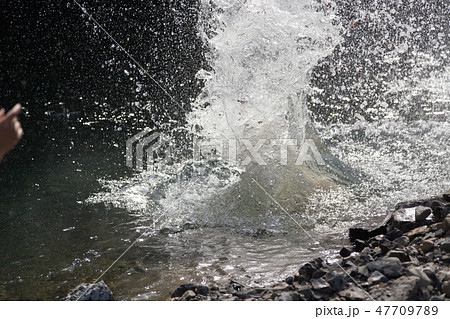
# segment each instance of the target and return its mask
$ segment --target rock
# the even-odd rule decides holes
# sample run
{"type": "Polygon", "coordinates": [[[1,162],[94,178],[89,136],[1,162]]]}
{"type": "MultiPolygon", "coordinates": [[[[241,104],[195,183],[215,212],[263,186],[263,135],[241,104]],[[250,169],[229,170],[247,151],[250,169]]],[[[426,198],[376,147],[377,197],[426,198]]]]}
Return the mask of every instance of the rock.
{"type": "Polygon", "coordinates": [[[352,252],[352,250],[346,247],[343,247],[340,251],[340,253],[339,251],[340,256],[345,257],[343,258],[350,256],[350,255],[352,252]]]}
{"type": "Polygon", "coordinates": [[[382,273],[388,278],[396,278],[402,275],[402,273],[404,269],[399,259],[395,257],[387,257],[371,262],[367,265],[369,272],[378,271],[382,273]]]}
{"type": "Polygon", "coordinates": [[[431,204],[432,211],[436,221],[443,221],[446,217],[450,210],[450,206],[439,201],[433,201],[431,204]]]}
{"type": "Polygon", "coordinates": [[[448,237],[446,238],[445,238],[443,242],[440,245],[441,250],[444,252],[449,253],[450,251],[450,238],[448,237]]]}
{"type": "Polygon", "coordinates": [[[182,297],[185,292],[189,290],[191,290],[195,293],[200,295],[207,296],[209,293],[209,288],[205,286],[192,284],[188,284],[184,284],[179,287],[172,293],[171,298],[182,297]]]}
{"type": "Polygon", "coordinates": [[[378,301],[398,301],[415,300],[416,295],[419,289],[419,284],[420,279],[416,277],[410,276],[404,276],[388,282],[374,286],[369,292],[372,297],[373,298],[378,301]]]}
{"type": "Polygon", "coordinates": [[[404,251],[399,249],[394,249],[396,250],[392,250],[387,253],[386,257],[395,257],[397,258],[402,262],[410,261],[409,260],[408,254],[404,251]]]}
{"type": "Polygon", "coordinates": [[[444,293],[447,298],[450,298],[450,280],[449,280],[442,282],[442,293],[444,293]]]}
{"type": "Polygon", "coordinates": [[[398,238],[397,238],[393,241],[394,243],[401,247],[406,247],[409,243],[410,241],[408,236],[402,236],[398,238]]]}
{"type": "Polygon", "coordinates": [[[380,241],[379,246],[383,254],[386,254],[387,252],[396,248],[396,244],[393,242],[387,239],[383,239],[385,240],[380,241]]]}
{"type": "Polygon", "coordinates": [[[402,236],[403,235],[403,231],[402,231],[397,228],[393,228],[389,230],[386,235],[386,239],[392,241],[402,236]]]}
{"type": "Polygon", "coordinates": [[[424,240],[420,246],[422,250],[422,251],[427,252],[431,251],[434,247],[434,241],[432,240],[425,240],[425,242],[424,240]]]}
{"type": "Polygon", "coordinates": [[[347,285],[347,277],[344,275],[340,274],[335,276],[327,282],[329,283],[331,289],[335,292],[339,292],[345,289],[347,285]]]}
{"type": "Polygon", "coordinates": [[[431,208],[423,206],[418,206],[416,207],[415,208],[415,220],[418,221],[422,221],[426,220],[428,216],[432,214],[432,212],[431,208]]]}
{"type": "Polygon", "coordinates": [[[79,285],[71,292],[67,296],[64,300],[67,301],[114,301],[113,295],[111,291],[107,286],[104,281],[100,281],[100,282],[92,284],[88,284],[84,283],[79,285]]]}
{"type": "Polygon", "coordinates": [[[409,267],[406,272],[406,276],[413,276],[418,278],[421,280],[417,283],[419,284],[419,288],[427,288],[430,284],[432,287],[433,283],[433,282],[423,270],[418,267],[409,267]]]}
{"type": "Polygon", "coordinates": [[[331,293],[331,288],[327,281],[326,281],[322,278],[318,278],[320,279],[313,279],[311,280],[311,284],[313,289],[318,292],[327,294],[331,293]]]}
{"type": "Polygon", "coordinates": [[[353,241],[358,239],[361,240],[367,240],[378,235],[382,235],[386,234],[387,228],[385,225],[383,225],[379,227],[372,230],[368,230],[363,228],[350,228],[349,231],[349,237],[350,241],[353,241]]]}
{"type": "Polygon", "coordinates": [[[366,241],[358,239],[354,240],[353,242],[355,249],[356,252],[361,252],[367,245],[366,241]]]}
{"type": "Polygon", "coordinates": [[[294,282],[294,277],[290,276],[291,277],[287,277],[285,280],[285,281],[288,285],[292,285],[294,282]]]}
{"type": "Polygon", "coordinates": [[[450,230],[450,215],[447,215],[445,219],[444,220],[442,227],[443,231],[446,232],[450,230]]]}
{"type": "Polygon", "coordinates": [[[320,269],[315,272],[313,274],[311,278],[313,279],[317,279],[322,277],[327,274],[327,272],[321,269],[320,269]]]}
{"type": "Polygon", "coordinates": [[[368,279],[369,286],[370,285],[378,285],[376,284],[387,282],[388,280],[383,274],[378,271],[374,271],[370,276],[368,279]]]}
{"type": "Polygon", "coordinates": [[[299,274],[304,280],[309,281],[310,280],[313,273],[318,270],[312,263],[306,263],[306,264],[302,266],[299,270],[299,274]]]}
{"type": "Polygon", "coordinates": [[[351,301],[356,301],[369,300],[370,298],[366,291],[356,286],[352,286],[347,289],[343,291],[342,291],[338,294],[346,299],[346,300],[351,301]]]}
{"type": "Polygon", "coordinates": [[[235,292],[234,291],[233,296],[239,297],[238,298],[243,300],[256,296],[258,296],[258,292],[255,290],[252,290],[248,291],[241,291],[235,292]]]}
{"type": "Polygon", "coordinates": [[[191,290],[188,290],[181,296],[182,300],[187,300],[187,301],[195,297],[196,297],[196,296],[195,292],[191,290]]]}
{"type": "Polygon", "coordinates": [[[415,225],[416,220],[415,215],[415,208],[413,207],[411,208],[404,208],[397,210],[392,214],[391,219],[388,223],[392,226],[402,231],[408,231],[412,229],[415,225]]]}
{"type": "Polygon", "coordinates": [[[442,196],[445,201],[450,202],[450,190],[448,191],[447,192],[442,195],[444,196],[442,196]]]}
{"type": "Polygon", "coordinates": [[[407,233],[406,232],[406,237],[407,235],[410,241],[411,241],[417,237],[420,236],[424,236],[428,231],[428,226],[424,225],[416,228],[412,230],[407,233]]]}
{"type": "Polygon", "coordinates": [[[279,297],[275,297],[274,300],[279,301],[292,301],[294,300],[291,293],[289,292],[282,292],[280,296],[279,297]]]}
{"type": "Polygon", "coordinates": [[[288,284],[285,282],[279,282],[279,283],[275,285],[272,289],[274,290],[272,291],[282,291],[289,290],[289,284],[288,284]]]}

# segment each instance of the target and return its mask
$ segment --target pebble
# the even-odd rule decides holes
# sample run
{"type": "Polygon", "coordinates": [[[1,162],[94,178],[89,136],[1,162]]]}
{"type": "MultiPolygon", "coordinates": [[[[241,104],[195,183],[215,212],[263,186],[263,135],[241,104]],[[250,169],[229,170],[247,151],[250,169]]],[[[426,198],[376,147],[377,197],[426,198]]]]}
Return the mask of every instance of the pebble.
{"type": "Polygon", "coordinates": [[[430,240],[427,240],[423,241],[421,245],[421,249],[425,252],[427,252],[431,251],[434,247],[434,241],[430,240]]]}
{"type": "Polygon", "coordinates": [[[388,278],[396,278],[401,276],[403,271],[403,267],[399,259],[395,257],[387,257],[371,262],[367,265],[369,272],[378,271],[382,273],[388,278]]]}
{"type": "Polygon", "coordinates": [[[368,279],[369,286],[370,285],[378,285],[376,284],[387,282],[388,280],[383,274],[378,271],[374,271],[370,276],[368,279]]]}
{"type": "Polygon", "coordinates": [[[432,214],[432,212],[431,208],[423,206],[418,206],[416,207],[415,208],[415,217],[416,221],[422,221],[426,220],[427,217],[432,214]]]}
{"type": "Polygon", "coordinates": [[[442,293],[444,293],[446,297],[450,298],[450,282],[449,280],[444,282],[443,281],[442,288],[442,293]]]}
{"type": "Polygon", "coordinates": [[[395,243],[399,246],[402,247],[406,247],[409,243],[410,241],[408,236],[402,236],[400,237],[395,239],[394,242],[395,243]]]}

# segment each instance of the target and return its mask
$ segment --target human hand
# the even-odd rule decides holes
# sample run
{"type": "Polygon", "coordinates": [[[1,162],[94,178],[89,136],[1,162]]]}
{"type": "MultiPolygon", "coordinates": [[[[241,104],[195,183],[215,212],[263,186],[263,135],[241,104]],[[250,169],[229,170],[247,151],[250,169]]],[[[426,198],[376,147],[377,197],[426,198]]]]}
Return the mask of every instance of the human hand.
{"type": "Polygon", "coordinates": [[[5,115],[5,110],[3,109],[0,110],[0,163],[5,154],[11,150],[19,141],[23,135],[23,131],[20,123],[18,120],[18,115],[22,108],[20,104],[16,104],[12,110],[5,115]]]}

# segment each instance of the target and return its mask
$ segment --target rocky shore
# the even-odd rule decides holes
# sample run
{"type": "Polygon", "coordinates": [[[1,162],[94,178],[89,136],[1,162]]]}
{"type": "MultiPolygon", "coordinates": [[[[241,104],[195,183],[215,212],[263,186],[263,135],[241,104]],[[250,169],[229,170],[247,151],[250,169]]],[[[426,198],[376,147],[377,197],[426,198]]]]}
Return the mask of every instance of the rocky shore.
{"type": "Polygon", "coordinates": [[[268,287],[248,287],[233,281],[225,287],[210,287],[193,284],[186,284],[179,287],[172,294],[172,300],[213,300],[224,301],[241,300],[310,301],[347,300],[409,300],[432,301],[450,300],[450,190],[441,196],[399,203],[378,228],[369,230],[360,228],[350,229],[349,235],[352,246],[342,248],[337,262],[329,263],[320,258],[315,259],[301,266],[298,273],[268,287]]]}

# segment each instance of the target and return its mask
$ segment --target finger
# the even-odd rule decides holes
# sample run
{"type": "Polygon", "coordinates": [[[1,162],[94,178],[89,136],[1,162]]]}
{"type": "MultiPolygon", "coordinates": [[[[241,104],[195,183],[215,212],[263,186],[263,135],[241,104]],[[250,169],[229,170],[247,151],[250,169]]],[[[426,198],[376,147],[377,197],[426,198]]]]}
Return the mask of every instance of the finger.
{"type": "Polygon", "coordinates": [[[20,129],[21,129],[21,125],[19,121],[16,121],[14,124],[14,128],[16,132],[20,129]]]}
{"type": "Polygon", "coordinates": [[[24,133],[22,128],[20,128],[17,133],[17,138],[20,139],[21,139],[24,133]]]}
{"type": "Polygon", "coordinates": [[[0,121],[2,119],[5,113],[5,109],[1,109],[0,112],[0,121]]]}
{"type": "Polygon", "coordinates": [[[8,120],[18,116],[22,108],[20,104],[16,104],[13,108],[13,109],[8,112],[5,117],[5,120],[8,120]]]}

